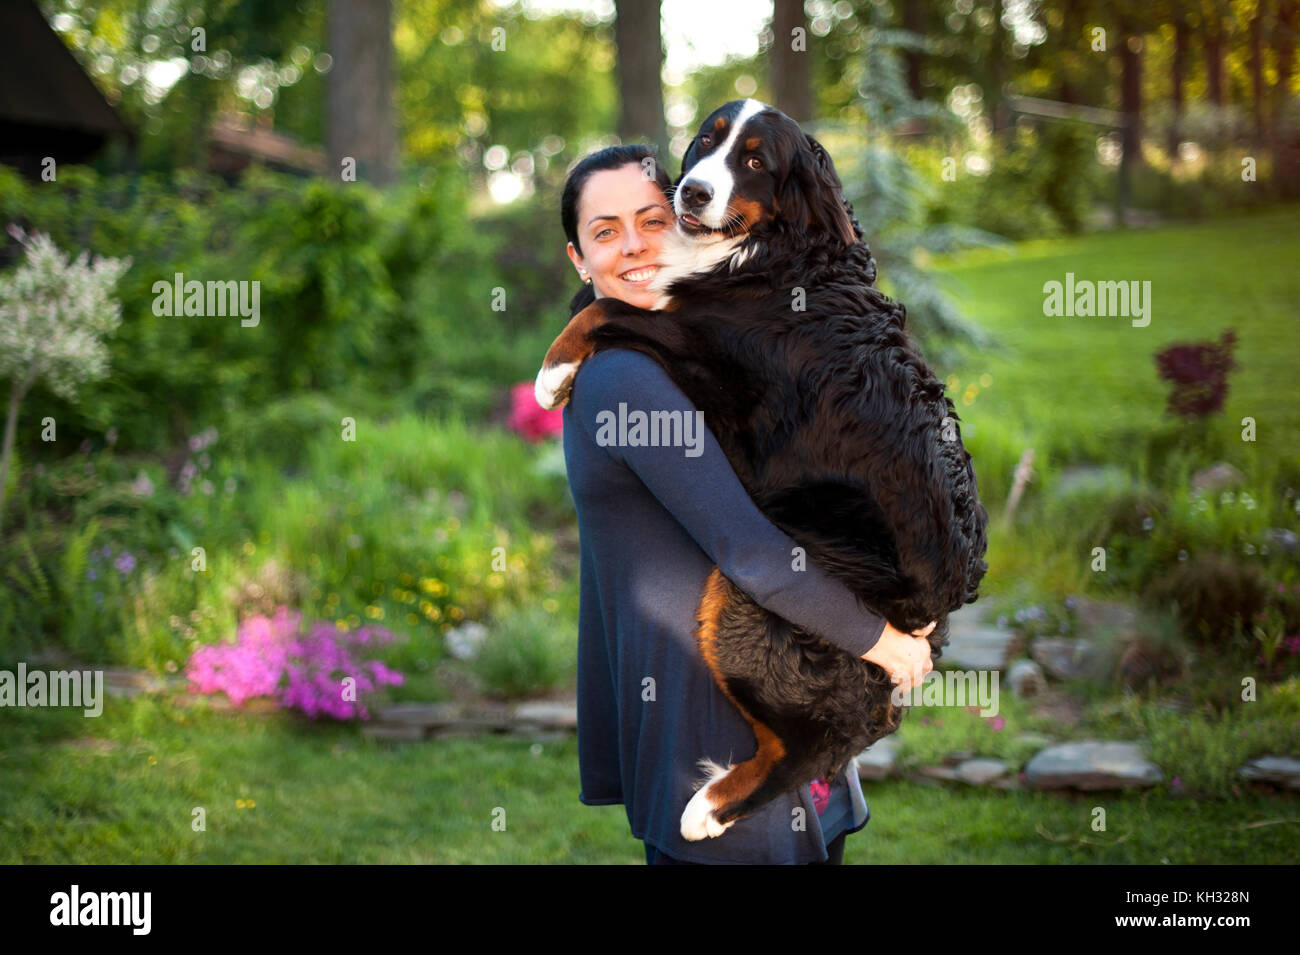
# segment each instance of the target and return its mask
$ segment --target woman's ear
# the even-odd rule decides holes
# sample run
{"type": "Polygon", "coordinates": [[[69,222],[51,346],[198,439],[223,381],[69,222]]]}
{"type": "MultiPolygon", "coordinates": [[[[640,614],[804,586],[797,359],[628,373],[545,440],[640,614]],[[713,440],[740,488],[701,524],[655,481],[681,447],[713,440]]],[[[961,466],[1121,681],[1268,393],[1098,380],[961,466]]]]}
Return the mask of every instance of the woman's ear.
{"type": "Polygon", "coordinates": [[[854,245],[858,240],[843,198],[843,187],[826,150],[811,136],[804,134],[805,143],[797,149],[793,168],[789,172],[779,193],[779,202],[786,217],[804,224],[809,230],[821,230],[839,237],[848,245],[854,245]]]}
{"type": "Polygon", "coordinates": [[[583,274],[585,270],[585,266],[580,255],[577,251],[573,243],[569,242],[566,248],[566,253],[573,264],[579,273],[579,277],[585,280],[587,276],[583,274]]]}

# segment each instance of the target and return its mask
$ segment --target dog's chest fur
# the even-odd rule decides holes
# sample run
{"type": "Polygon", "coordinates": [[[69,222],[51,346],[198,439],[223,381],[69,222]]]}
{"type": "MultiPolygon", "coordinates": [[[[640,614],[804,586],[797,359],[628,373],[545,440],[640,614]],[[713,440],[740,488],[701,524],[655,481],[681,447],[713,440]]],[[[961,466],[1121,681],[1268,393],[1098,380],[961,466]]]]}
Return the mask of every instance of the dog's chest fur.
{"type": "Polygon", "coordinates": [[[674,300],[666,290],[679,280],[707,273],[726,261],[728,270],[735,270],[756,250],[756,240],[746,235],[716,239],[696,240],[682,233],[677,227],[666,232],[658,258],[661,270],[650,281],[650,289],[658,293],[652,310],[663,310],[674,300]]]}

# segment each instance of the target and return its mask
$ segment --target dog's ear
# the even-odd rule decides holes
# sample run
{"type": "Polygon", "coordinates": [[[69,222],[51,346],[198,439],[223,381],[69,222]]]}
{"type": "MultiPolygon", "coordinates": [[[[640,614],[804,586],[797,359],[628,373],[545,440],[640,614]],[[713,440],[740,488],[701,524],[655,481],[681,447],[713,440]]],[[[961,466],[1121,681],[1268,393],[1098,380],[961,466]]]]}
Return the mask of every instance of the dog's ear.
{"type": "Polygon", "coordinates": [[[794,164],[778,194],[778,200],[786,215],[810,229],[818,229],[839,237],[848,245],[854,245],[858,240],[843,199],[843,187],[826,150],[811,136],[804,134],[805,144],[797,150],[794,164]]]}

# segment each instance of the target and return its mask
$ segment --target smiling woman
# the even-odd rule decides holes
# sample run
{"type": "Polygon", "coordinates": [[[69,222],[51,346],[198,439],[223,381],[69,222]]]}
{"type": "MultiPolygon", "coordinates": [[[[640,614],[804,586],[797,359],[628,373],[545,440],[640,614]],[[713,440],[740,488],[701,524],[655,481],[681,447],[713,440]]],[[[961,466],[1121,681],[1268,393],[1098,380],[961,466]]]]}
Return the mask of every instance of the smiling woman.
{"type": "Polygon", "coordinates": [[[674,224],[674,215],[667,197],[672,185],[666,172],[644,147],[615,147],[601,166],[584,177],[572,175],[562,200],[564,227],[569,240],[566,252],[583,280],[591,284],[593,297],[615,297],[642,308],[651,308],[657,296],[648,286],[660,267],[657,260],[667,230],[674,224]],[[654,176],[647,174],[653,166],[654,176]]]}

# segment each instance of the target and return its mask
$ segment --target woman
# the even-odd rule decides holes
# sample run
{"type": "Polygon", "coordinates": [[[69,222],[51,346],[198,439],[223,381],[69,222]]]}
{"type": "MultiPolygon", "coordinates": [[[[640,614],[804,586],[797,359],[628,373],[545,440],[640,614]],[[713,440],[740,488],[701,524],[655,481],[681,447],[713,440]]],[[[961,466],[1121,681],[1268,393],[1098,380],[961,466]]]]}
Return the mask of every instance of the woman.
{"type": "MultiPolygon", "coordinates": [[[[645,843],[647,863],[839,864],[846,834],[862,828],[870,817],[852,763],[838,780],[815,780],[732,825],[720,838],[693,842],[682,839],[678,821],[698,782],[697,760],[737,763],[754,755],[755,741],[749,725],[716,686],[699,654],[694,635],[701,589],[713,565],[762,606],[883,667],[905,691],[931,669],[929,645],[863,610],[852,593],[814,566],[792,570],[793,541],[757,511],[706,424],[694,447],[611,446],[596,436],[601,411],[680,411],[683,421],[697,421],[695,407],[654,360],[639,352],[613,348],[591,357],[578,372],[563,416],[566,465],[579,523],[581,558],[578,678],[580,801],[591,806],[624,803],[633,835],[645,843]]],[[[649,288],[665,231],[672,227],[671,182],[649,147],[634,145],[604,149],[583,159],[570,172],[561,200],[568,255],[585,285],[570,303],[572,315],[599,296],[612,296],[649,309],[657,296],[649,288]]]]}

